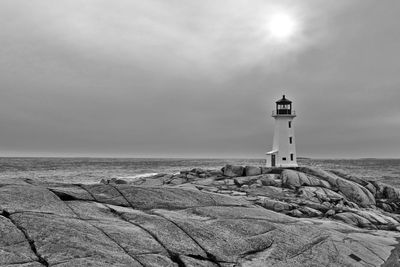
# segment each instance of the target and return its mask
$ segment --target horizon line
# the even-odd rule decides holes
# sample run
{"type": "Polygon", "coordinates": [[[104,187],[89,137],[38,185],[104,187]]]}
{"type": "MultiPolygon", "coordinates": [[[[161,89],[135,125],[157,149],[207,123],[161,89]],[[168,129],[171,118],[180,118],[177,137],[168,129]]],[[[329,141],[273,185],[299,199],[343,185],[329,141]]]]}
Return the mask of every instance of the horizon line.
{"type": "MultiPolygon", "coordinates": [[[[0,156],[0,158],[78,158],[108,159],[242,159],[261,160],[266,159],[262,157],[240,156],[183,156],[165,156],[159,155],[153,156],[149,155],[137,156],[131,156],[125,155],[123,156],[109,155],[51,155],[16,155],[12,156],[0,156]]],[[[297,159],[332,160],[361,160],[376,159],[381,160],[400,159],[399,157],[337,157],[328,157],[324,156],[322,157],[302,156],[298,156],[297,159]]]]}

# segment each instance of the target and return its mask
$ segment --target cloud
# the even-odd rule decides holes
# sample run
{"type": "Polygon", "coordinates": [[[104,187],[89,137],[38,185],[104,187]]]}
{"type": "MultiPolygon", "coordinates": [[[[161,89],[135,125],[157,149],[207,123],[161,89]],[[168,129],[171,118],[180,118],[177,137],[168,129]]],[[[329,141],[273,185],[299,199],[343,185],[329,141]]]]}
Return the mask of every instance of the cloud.
{"type": "Polygon", "coordinates": [[[207,154],[263,155],[272,140],[273,119],[268,117],[276,99],[284,92],[292,99],[299,114],[296,132],[300,154],[340,154],[357,155],[352,151],[382,151],[377,145],[370,145],[371,150],[362,150],[368,140],[383,138],[391,141],[374,142],[394,155],[395,148],[392,133],[397,131],[400,111],[397,107],[399,77],[396,72],[399,66],[397,48],[399,44],[396,8],[397,2],[391,1],[379,5],[372,1],[260,1],[199,1],[123,0],[113,1],[97,0],[41,1],[5,0],[0,2],[0,87],[0,122],[2,126],[0,141],[3,151],[39,151],[79,153],[168,154],[202,153],[207,154]],[[269,37],[267,23],[270,15],[283,10],[292,14],[298,21],[298,32],[289,42],[279,42],[269,37]],[[353,150],[338,145],[352,143],[353,150]],[[320,144],[328,153],[317,148],[314,143],[320,144]]]}
{"type": "MultiPolygon", "coordinates": [[[[334,13],[344,6],[343,3],[322,5],[315,1],[305,1],[301,3],[290,1],[252,1],[251,6],[244,0],[229,1],[229,4],[221,1],[202,1],[201,3],[172,1],[166,2],[157,0],[143,1],[135,1],[121,0],[114,2],[100,0],[43,1],[32,3],[18,1],[8,1],[8,10],[14,11],[17,20],[25,21],[30,31],[27,37],[37,39],[41,45],[46,44],[62,50],[68,55],[72,54],[85,60],[93,60],[109,64],[118,64],[135,65],[147,69],[155,69],[159,72],[168,72],[168,75],[180,75],[191,70],[195,73],[210,75],[216,72],[220,75],[228,75],[233,71],[237,71],[254,66],[263,68],[265,72],[279,70],[296,59],[296,55],[308,47],[320,43],[326,36],[320,27],[327,23],[325,14],[329,12],[334,13]],[[267,27],[268,18],[277,12],[287,12],[292,14],[299,25],[299,30],[290,42],[282,43],[270,38],[267,27]]],[[[18,22],[20,27],[26,26],[18,22]]],[[[14,29],[16,25],[10,24],[14,29]]]]}

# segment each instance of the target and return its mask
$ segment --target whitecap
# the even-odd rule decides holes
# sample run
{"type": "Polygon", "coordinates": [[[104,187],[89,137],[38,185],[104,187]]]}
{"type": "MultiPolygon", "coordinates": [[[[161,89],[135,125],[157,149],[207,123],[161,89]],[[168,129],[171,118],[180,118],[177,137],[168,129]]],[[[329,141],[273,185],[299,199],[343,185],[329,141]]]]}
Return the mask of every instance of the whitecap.
{"type": "Polygon", "coordinates": [[[137,179],[149,177],[159,174],[154,172],[155,173],[145,173],[129,176],[120,176],[116,177],[117,179],[132,180],[137,180],[137,179]]]}

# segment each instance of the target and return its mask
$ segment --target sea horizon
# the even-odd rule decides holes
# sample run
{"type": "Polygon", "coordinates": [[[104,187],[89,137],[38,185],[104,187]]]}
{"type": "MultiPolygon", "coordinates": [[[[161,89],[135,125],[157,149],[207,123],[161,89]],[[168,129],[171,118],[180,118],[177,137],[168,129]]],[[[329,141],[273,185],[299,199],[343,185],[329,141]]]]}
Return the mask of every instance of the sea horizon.
{"type": "MultiPolygon", "coordinates": [[[[208,157],[204,156],[153,156],[97,156],[93,155],[89,156],[72,156],[74,155],[62,156],[55,155],[53,156],[49,155],[43,156],[37,155],[39,156],[29,155],[22,155],[20,156],[0,156],[0,158],[79,158],[86,159],[84,158],[103,159],[114,159],[112,158],[119,159],[218,159],[250,159],[261,160],[266,158],[260,157],[249,157],[243,156],[241,157],[237,156],[227,157],[217,156],[213,157],[213,156],[208,157]]],[[[321,157],[301,156],[297,156],[297,159],[304,159],[327,160],[367,160],[372,159],[381,160],[393,160],[400,159],[400,157],[321,157]]]]}

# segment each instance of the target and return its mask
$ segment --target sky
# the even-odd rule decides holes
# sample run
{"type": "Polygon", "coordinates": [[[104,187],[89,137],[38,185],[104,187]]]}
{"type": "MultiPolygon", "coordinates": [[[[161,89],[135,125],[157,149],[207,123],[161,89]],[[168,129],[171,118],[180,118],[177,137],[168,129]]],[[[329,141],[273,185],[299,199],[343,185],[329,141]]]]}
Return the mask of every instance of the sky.
{"type": "Polygon", "coordinates": [[[329,1],[313,0],[293,1],[273,0],[201,0],[117,0],[113,1],[99,0],[0,0],[0,156],[78,156],[121,157],[241,157],[262,158],[272,147],[274,119],[270,116],[276,102],[284,93],[292,102],[297,115],[294,121],[297,156],[319,158],[400,157],[400,29],[398,20],[399,0],[346,0],[329,1]],[[271,35],[269,27],[271,18],[278,13],[288,15],[296,26],[290,37],[282,39],[271,35]]]}

